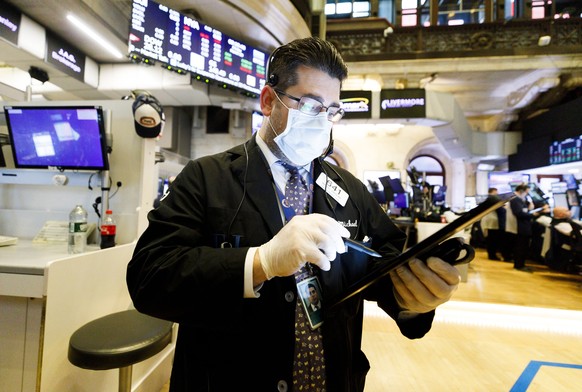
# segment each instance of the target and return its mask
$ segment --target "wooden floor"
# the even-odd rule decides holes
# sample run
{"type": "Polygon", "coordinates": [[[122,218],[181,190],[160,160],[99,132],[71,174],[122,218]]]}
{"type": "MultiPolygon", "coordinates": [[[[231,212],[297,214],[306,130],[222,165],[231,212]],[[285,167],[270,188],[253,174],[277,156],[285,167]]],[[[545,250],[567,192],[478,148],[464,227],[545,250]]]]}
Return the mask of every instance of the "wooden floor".
{"type": "MultiPolygon", "coordinates": [[[[467,282],[462,283],[450,302],[439,308],[431,331],[422,339],[411,341],[401,335],[391,320],[372,303],[366,303],[366,315],[364,323],[363,349],[372,364],[367,379],[365,392],[442,392],[462,391],[467,392],[567,392],[582,391],[582,276],[557,273],[537,264],[527,264],[534,269],[534,274],[513,270],[511,263],[487,260],[485,252],[478,249],[476,257],[469,266],[467,282]]],[[[169,390],[167,384],[161,392],[169,390]]]]}
{"type": "Polygon", "coordinates": [[[364,325],[363,349],[370,361],[372,368],[367,379],[366,392],[403,391],[460,391],[563,392],[582,391],[582,276],[556,273],[541,265],[529,264],[534,270],[533,274],[514,270],[511,263],[487,260],[485,251],[477,250],[477,258],[470,264],[467,282],[462,283],[450,302],[439,308],[432,330],[422,339],[411,341],[401,336],[391,319],[384,316],[374,304],[367,303],[364,325]]]}

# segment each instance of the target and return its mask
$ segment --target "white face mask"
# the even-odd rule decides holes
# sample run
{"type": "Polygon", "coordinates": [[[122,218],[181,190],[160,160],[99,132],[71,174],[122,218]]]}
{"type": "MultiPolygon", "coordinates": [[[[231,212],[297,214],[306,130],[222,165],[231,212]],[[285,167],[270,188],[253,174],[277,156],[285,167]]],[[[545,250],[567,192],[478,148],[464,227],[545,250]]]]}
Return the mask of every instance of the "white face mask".
{"type": "Polygon", "coordinates": [[[332,122],[328,120],[328,115],[325,111],[315,116],[306,115],[295,109],[289,108],[287,122],[285,130],[274,138],[274,141],[286,157],[294,164],[298,166],[303,166],[309,163],[316,158],[322,155],[323,151],[329,144],[332,125],[332,122]]]}

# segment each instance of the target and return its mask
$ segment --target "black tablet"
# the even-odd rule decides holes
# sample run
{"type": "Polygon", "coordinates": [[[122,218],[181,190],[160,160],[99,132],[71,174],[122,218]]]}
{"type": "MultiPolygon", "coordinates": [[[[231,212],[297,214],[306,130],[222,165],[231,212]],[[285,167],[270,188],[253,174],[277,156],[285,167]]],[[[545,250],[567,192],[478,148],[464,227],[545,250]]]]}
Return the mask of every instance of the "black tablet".
{"type": "Polygon", "coordinates": [[[498,198],[490,198],[469,211],[461,215],[456,219],[428,237],[408,249],[398,256],[394,258],[381,263],[379,267],[372,271],[349,287],[343,295],[336,299],[330,301],[334,306],[350,298],[386,276],[394,269],[414,258],[426,259],[438,250],[434,249],[454,234],[462,230],[503,205],[515,196],[514,192],[498,195],[498,198]]]}

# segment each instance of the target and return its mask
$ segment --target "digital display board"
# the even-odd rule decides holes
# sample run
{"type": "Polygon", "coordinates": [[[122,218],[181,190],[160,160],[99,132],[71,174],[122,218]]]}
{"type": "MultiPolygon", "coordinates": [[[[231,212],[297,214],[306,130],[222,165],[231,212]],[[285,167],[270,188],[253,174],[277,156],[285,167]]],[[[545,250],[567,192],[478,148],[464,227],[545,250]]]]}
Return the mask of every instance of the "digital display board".
{"type": "Polygon", "coordinates": [[[372,91],[341,91],[340,96],[340,106],[345,112],[343,119],[367,119],[371,118],[372,110],[372,91]]]}
{"type": "Polygon", "coordinates": [[[582,134],[578,137],[570,138],[560,141],[554,141],[550,146],[550,164],[559,164],[573,162],[582,161],[582,134]]]}
{"type": "Polygon", "coordinates": [[[582,161],[582,134],[578,137],[574,137],[559,141],[553,142],[550,146],[550,165],[554,165],[562,163],[575,162],[582,161]]]}
{"type": "Polygon", "coordinates": [[[129,52],[163,63],[184,71],[191,72],[248,92],[259,94],[265,83],[266,64],[268,57],[266,53],[241,42],[215,29],[177,11],[152,1],[144,0],[132,0],[132,14],[129,41],[129,52]]]}
{"type": "Polygon", "coordinates": [[[10,5],[3,2],[0,11],[0,36],[15,45],[19,44],[18,43],[18,34],[20,27],[22,15],[18,10],[14,8],[10,5]]]}
{"type": "Polygon", "coordinates": [[[386,89],[380,91],[380,118],[422,118],[426,117],[426,95],[424,89],[386,89]]]}

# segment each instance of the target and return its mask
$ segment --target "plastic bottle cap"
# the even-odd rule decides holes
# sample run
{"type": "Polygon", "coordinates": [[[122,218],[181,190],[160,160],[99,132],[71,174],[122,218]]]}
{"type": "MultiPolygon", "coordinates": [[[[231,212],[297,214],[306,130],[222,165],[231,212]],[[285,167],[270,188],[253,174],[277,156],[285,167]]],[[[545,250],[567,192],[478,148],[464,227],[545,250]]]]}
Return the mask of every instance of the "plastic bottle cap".
{"type": "Polygon", "coordinates": [[[112,210],[106,210],[106,214],[112,214],[112,210]]]}

